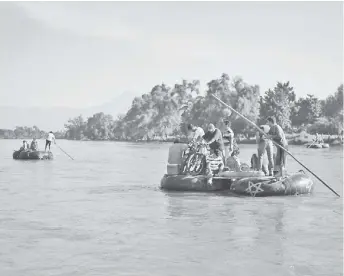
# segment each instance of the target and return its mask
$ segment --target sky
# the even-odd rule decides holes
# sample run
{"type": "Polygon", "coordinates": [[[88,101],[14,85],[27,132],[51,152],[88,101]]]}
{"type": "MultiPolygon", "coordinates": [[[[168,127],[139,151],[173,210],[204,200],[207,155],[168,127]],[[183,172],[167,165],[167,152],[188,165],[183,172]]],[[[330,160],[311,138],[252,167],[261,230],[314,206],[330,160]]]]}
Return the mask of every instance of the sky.
{"type": "Polygon", "coordinates": [[[323,98],[334,92],[343,81],[343,2],[337,2],[0,2],[0,106],[36,106],[45,107],[60,106],[78,108],[94,106],[109,102],[125,91],[139,95],[150,91],[152,87],[163,82],[172,85],[184,79],[199,79],[204,90],[207,82],[226,73],[231,77],[240,76],[249,84],[259,84],[262,93],[280,81],[290,81],[298,97],[310,94],[323,98]]]}

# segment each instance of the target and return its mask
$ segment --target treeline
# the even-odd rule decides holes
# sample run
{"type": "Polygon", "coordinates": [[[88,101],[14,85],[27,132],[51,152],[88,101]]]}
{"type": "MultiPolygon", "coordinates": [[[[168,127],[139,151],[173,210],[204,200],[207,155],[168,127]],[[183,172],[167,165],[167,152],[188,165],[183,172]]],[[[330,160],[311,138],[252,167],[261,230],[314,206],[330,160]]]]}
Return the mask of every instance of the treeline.
{"type": "Polygon", "coordinates": [[[251,85],[247,83],[240,77],[230,79],[227,74],[222,74],[221,78],[209,81],[205,92],[201,93],[199,80],[188,81],[184,80],[171,87],[164,84],[154,86],[150,93],[134,98],[131,107],[126,114],[115,119],[103,113],[98,113],[85,120],[82,116],[69,120],[66,126],[65,139],[86,140],[129,140],[133,141],[166,140],[186,133],[186,124],[192,123],[206,128],[207,124],[213,123],[218,127],[223,127],[223,119],[229,119],[232,123],[232,127],[236,134],[248,137],[254,135],[254,129],[241,118],[224,106],[211,96],[213,94],[220,98],[249,119],[257,123],[264,123],[266,117],[272,115],[276,117],[278,123],[289,133],[305,131],[309,133],[340,134],[343,129],[343,85],[339,86],[336,91],[325,99],[319,99],[310,94],[303,98],[296,99],[296,95],[293,88],[289,82],[285,83],[278,82],[276,86],[261,95],[258,85],[251,85]]]}
{"type": "MultiPolygon", "coordinates": [[[[14,130],[6,129],[0,129],[0,139],[31,139],[35,137],[37,139],[45,139],[48,133],[44,131],[39,129],[37,126],[29,127],[19,127],[17,126],[14,130]]],[[[56,138],[58,139],[65,138],[65,131],[54,132],[56,138]]]]}
{"type": "MultiPolygon", "coordinates": [[[[266,117],[272,115],[276,117],[278,123],[289,133],[296,133],[305,131],[311,134],[318,133],[339,135],[343,129],[343,83],[325,99],[319,99],[309,93],[306,97],[297,99],[293,88],[289,82],[285,83],[278,82],[274,88],[267,91],[261,95],[259,86],[246,83],[241,77],[229,78],[228,74],[222,74],[220,78],[208,81],[206,91],[200,91],[200,82],[196,80],[189,81],[183,80],[172,87],[163,84],[154,86],[150,92],[134,98],[131,107],[126,114],[115,119],[110,115],[99,113],[95,114],[85,120],[81,115],[68,121],[63,132],[55,133],[56,137],[74,140],[120,140],[135,141],[166,140],[172,139],[177,136],[182,136],[186,134],[186,124],[192,123],[205,128],[209,123],[213,123],[218,127],[223,127],[223,119],[229,119],[232,123],[232,128],[238,136],[250,138],[255,132],[251,125],[225,107],[210,95],[214,94],[232,107],[251,120],[259,124],[264,123],[266,117]]],[[[39,131],[35,128],[18,128],[12,132],[3,135],[11,138],[20,137],[32,137],[30,129],[37,135],[39,131]]]]}

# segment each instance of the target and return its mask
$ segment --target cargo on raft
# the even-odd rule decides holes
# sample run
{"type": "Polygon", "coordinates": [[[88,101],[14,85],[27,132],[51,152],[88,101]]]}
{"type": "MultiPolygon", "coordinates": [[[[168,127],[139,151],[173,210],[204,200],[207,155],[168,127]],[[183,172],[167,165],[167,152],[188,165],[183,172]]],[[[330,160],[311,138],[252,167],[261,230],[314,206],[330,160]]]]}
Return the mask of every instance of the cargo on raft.
{"type": "Polygon", "coordinates": [[[29,151],[14,151],[13,155],[13,159],[18,160],[51,160],[53,159],[53,155],[51,152],[43,151],[33,151],[27,150],[29,151]]]}

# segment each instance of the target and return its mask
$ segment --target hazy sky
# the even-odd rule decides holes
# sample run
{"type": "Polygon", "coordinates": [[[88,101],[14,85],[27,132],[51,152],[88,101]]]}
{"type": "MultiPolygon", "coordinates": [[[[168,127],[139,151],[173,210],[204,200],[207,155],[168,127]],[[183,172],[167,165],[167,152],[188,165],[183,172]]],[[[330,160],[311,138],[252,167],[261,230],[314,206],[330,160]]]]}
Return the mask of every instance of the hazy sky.
{"type": "Polygon", "coordinates": [[[0,105],[26,106],[57,106],[84,107],[104,103],[129,90],[138,94],[149,92],[153,86],[162,82],[172,85],[183,78],[190,79],[200,79],[203,84],[225,72],[232,76],[241,75],[247,83],[260,85],[262,94],[267,88],[272,88],[277,82],[290,80],[299,97],[310,93],[322,98],[335,91],[342,81],[343,71],[343,2],[15,2],[0,2],[0,105]]]}

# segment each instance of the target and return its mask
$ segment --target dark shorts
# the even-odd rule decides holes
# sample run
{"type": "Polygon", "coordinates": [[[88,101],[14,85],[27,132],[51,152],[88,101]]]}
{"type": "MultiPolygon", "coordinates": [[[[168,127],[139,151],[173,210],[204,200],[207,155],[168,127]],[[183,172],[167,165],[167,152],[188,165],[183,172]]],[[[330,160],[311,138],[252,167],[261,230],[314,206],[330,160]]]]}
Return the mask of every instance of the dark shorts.
{"type": "Polygon", "coordinates": [[[46,140],[46,147],[49,146],[50,148],[51,144],[51,141],[46,140]]]}

